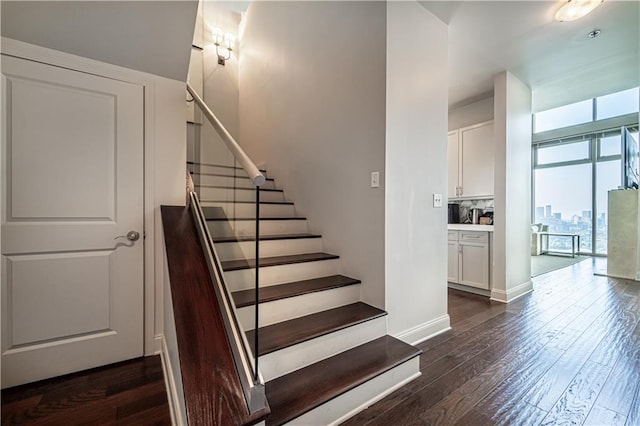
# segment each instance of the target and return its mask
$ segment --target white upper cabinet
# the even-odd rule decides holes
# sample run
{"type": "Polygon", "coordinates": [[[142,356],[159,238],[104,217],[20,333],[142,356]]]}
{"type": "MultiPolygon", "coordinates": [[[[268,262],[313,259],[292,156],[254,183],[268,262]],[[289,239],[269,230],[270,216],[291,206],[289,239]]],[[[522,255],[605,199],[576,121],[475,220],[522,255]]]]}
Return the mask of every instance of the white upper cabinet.
{"type": "Polygon", "coordinates": [[[493,197],[494,189],[494,152],[493,121],[467,127],[448,133],[448,159],[449,175],[448,198],[468,198],[493,197]]]}

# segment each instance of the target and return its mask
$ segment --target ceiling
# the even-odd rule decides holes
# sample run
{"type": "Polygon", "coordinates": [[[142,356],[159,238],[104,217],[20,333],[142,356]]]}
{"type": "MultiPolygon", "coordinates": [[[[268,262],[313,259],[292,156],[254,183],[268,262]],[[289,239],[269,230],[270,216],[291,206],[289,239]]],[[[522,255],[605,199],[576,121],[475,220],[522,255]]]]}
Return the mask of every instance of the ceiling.
{"type": "Polygon", "coordinates": [[[550,1],[423,1],[419,3],[449,25],[449,104],[451,109],[493,95],[493,78],[501,71],[507,70],[532,88],[534,112],[637,86],[640,81],[640,25],[640,2],[607,0],[590,14],[579,20],[571,22],[557,22],[552,18],[555,12],[566,0],[550,1]],[[594,29],[601,29],[601,35],[590,39],[587,34],[594,29]]]}
{"type": "Polygon", "coordinates": [[[186,80],[198,2],[193,0],[165,1],[161,0],[147,1],[1,1],[1,36],[93,59],[181,81],[186,80]]]}

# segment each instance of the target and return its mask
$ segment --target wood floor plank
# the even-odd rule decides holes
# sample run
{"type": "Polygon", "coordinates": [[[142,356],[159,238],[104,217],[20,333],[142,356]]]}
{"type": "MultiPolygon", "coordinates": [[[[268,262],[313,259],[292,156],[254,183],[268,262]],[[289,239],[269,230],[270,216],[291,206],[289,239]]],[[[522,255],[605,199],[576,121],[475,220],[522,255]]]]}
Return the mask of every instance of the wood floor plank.
{"type": "Polygon", "coordinates": [[[552,426],[560,424],[583,424],[596,401],[597,396],[610,372],[611,367],[588,361],[572,381],[545,418],[541,424],[545,426],[552,426]]]}
{"type": "MultiPolygon", "coordinates": [[[[154,396],[154,405],[162,408],[157,413],[164,413],[154,419],[162,424],[170,424],[170,416],[160,357],[156,356],[136,359],[29,384],[2,390],[2,425],[21,424],[75,425],[84,424],[109,424],[116,421],[118,409],[129,406],[133,408],[152,395],[154,396]]],[[[147,421],[152,420],[147,415],[147,421]]]]}
{"type": "Polygon", "coordinates": [[[617,361],[597,400],[598,405],[613,411],[626,415],[632,410],[634,395],[640,387],[640,324],[638,324],[633,332],[628,339],[626,349],[617,360],[617,361]]]}
{"type": "MultiPolygon", "coordinates": [[[[517,327],[500,338],[487,340],[487,349],[479,353],[477,357],[468,359],[468,364],[480,366],[480,372],[470,377],[456,377],[461,380],[455,388],[449,389],[445,384],[451,373],[442,376],[444,383],[435,382],[419,391],[415,391],[415,396],[406,402],[402,402],[389,411],[370,420],[370,424],[381,425],[397,422],[402,424],[414,417],[419,416],[429,424],[433,422],[438,423],[442,422],[447,423],[454,422],[461,417],[491,390],[492,386],[508,377],[508,369],[513,368],[530,358],[534,348],[539,348],[553,341],[554,334],[549,332],[556,325],[546,324],[539,324],[532,320],[523,326],[517,327]],[[516,348],[526,349],[519,353],[516,348]],[[505,353],[511,356],[505,359],[505,353]]],[[[423,371],[423,376],[406,386],[410,389],[421,380],[429,380],[433,366],[423,371]]],[[[447,369],[448,357],[443,357],[441,368],[447,369]]],[[[456,367],[451,371],[465,371],[460,367],[456,367]]]]}
{"type": "Polygon", "coordinates": [[[456,426],[466,426],[478,424],[496,426],[511,426],[515,425],[522,426],[535,426],[539,425],[548,413],[523,401],[518,401],[511,406],[509,410],[505,410],[501,415],[488,416],[477,407],[471,410],[455,423],[456,426]]]}
{"type": "Polygon", "coordinates": [[[430,409],[424,412],[421,417],[428,424],[453,424],[459,421],[496,387],[503,382],[517,373],[522,366],[544,353],[541,349],[553,342],[556,336],[548,331],[555,329],[556,324],[546,324],[541,328],[531,327],[518,343],[509,339],[508,343],[520,347],[520,351],[509,349],[503,350],[503,357],[489,367],[479,375],[467,382],[430,409]]]}
{"type": "Polygon", "coordinates": [[[640,384],[636,390],[634,400],[633,398],[632,404],[627,417],[627,421],[625,426],[635,426],[640,424],[640,384]]]}
{"type": "Polygon", "coordinates": [[[585,426],[601,426],[605,425],[610,426],[624,426],[627,420],[626,416],[616,412],[597,405],[595,405],[591,410],[587,418],[583,424],[585,426]]]}
{"type": "MultiPolygon", "coordinates": [[[[579,331],[585,330],[548,372],[522,397],[525,401],[546,411],[550,411],[574,377],[598,346],[602,344],[606,345],[611,339],[615,339],[615,335],[611,334],[610,331],[624,314],[624,310],[619,306],[608,310],[600,297],[592,306],[585,310],[586,315],[580,315],[568,325],[569,329],[579,331]],[[593,313],[599,313],[598,317],[593,313]]],[[[617,297],[615,292],[612,288],[612,295],[606,297],[617,297]]]]}
{"type": "MultiPolygon", "coordinates": [[[[602,269],[605,259],[597,259],[592,262],[587,262],[534,279],[534,293],[502,308],[487,305],[483,311],[465,305],[465,300],[450,291],[450,315],[452,319],[452,330],[418,345],[423,351],[421,366],[422,376],[362,412],[344,424],[353,426],[362,425],[417,424],[501,425],[539,424],[545,416],[552,417],[547,411],[522,399],[549,372],[562,356],[571,353],[578,366],[566,364],[571,371],[564,380],[564,386],[553,387],[555,398],[550,398],[550,410],[563,398],[568,401],[565,393],[570,387],[572,392],[580,389],[574,381],[586,377],[603,377],[602,369],[612,368],[588,361],[591,355],[608,363],[626,347],[622,332],[615,332],[617,326],[627,330],[633,323],[633,301],[640,293],[640,286],[630,286],[628,282],[593,275],[593,270],[602,269]],[[503,336],[485,331],[489,329],[501,328],[503,336]],[[493,338],[491,345],[479,351],[489,337],[493,338]],[[605,350],[606,343],[614,347],[610,351],[605,350]],[[507,316],[514,327],[506,325],[507,316]],[[464,317],[471,312],[474,319],[464,317]],[[451,315],[454,309],[459,315],[451,315]]],[[[588,393],[587,404],[578,404],[576,419],[586,421],[586,414],[597,412],[588,393]]],[[[638,410],[639,391],[629,391],[632,408],[628,411],[638,410]]],[[[629,415],[626,426],[638,426],[638,415],[629,415]]],[[[622,391],[611,389],[612,396],[622,391]]]]}
{"type": "MultiPolygon", "coordinates": [[[[542,375],[551,367],[564,352],[563,346],[566,339],[575,340],[575,337],[565,335],[567,330],[563,330],[544,348],[531,357],[514,371],[512,375],[502,382],[480,401],[472,411],[491,419],[491,423],[500,423],[504,419],[511,419],[513,424],[520,424],[523,416],[520,412],[524,406],[529,411],[529,407],[535,407],[522,400],[522,395],[539,380],[542,375]]],[[[547,412],[536,407],[535,414],[540,415],[539,422],[545,417],[547,412]]],[[[577,334],[576,330],[571,332],[577,334]]]]}

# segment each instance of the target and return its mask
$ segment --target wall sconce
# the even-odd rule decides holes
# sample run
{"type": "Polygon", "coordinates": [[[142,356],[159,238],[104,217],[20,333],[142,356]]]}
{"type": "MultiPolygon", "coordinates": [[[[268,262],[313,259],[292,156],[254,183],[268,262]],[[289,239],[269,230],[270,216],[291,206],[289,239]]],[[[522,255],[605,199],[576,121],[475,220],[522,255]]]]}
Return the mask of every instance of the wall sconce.
{"type": "Polygon", "coordinates": [[[228,33],[223,33],[222,29],[218,28],[214,28],[212,32],[213,41],[216,48],[216,52],[218,59],[218,64],[225,66],[226,61],[230,59],[233,48],[235,42],[235,38],[232,34],[228,33]],[[221,54],[221,49],[224,51],[225,48],[227,50],[226,54],[221,54]]]}

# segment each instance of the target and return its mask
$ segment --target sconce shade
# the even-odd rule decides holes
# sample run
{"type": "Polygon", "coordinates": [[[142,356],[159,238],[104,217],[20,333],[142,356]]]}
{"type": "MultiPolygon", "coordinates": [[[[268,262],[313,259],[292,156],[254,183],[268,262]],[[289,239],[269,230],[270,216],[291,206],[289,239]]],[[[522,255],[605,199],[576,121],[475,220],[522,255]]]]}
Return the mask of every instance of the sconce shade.
{"type": "Polygon", "coordinates": [[[564,22],[573,21],[585,16],[601,4],[605,0],[569,0],[555,13],[555,18],[557,21],[564,22]]]}

